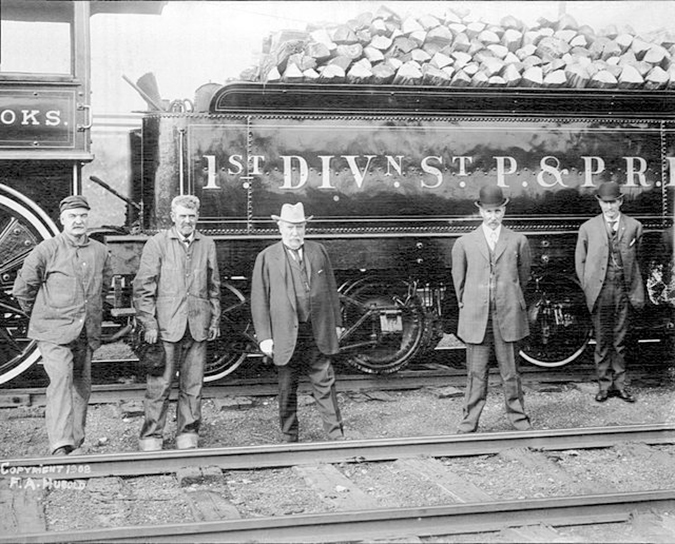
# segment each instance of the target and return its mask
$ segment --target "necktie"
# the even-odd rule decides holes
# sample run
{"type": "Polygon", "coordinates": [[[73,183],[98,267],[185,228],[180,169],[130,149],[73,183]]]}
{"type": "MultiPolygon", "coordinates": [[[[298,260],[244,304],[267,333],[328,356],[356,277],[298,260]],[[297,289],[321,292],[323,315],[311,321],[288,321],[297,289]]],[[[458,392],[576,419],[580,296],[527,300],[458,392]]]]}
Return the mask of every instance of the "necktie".
{"type": "Polygon", "coordinates": [[[612,221],[608,221],[609,227],[612,232],[616,232],[618,229],[618,220],[614,220],[612,221]]]}
{"type": "Polygon", "coordinates": [[[301,248],[295,249],[291,249],[289,248],[294,258],[299,264],[302,268],[303,262],[301,251],[301,248]]]}
{"type": "Polygon", "coordinates": [[[494,251],[497,241],[497,232],[495,231],[491,231],[490,234],[489,239],[490,249],[494,251]]]}
{"type": "Polygon", "coordinates": [[[187,249],[188,245],[189,247],[190,241],[189,237],[184,237],[182,240],[186,247],[187,249]]]}

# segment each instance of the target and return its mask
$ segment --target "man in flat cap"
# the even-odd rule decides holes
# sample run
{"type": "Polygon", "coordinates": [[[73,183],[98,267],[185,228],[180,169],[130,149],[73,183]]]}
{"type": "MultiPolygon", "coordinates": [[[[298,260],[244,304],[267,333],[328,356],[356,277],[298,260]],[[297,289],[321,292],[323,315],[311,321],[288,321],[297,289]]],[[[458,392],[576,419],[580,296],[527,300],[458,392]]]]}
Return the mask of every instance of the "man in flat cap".
{"type": "Polygon", "coordinates": [[[643,228],[640,222],[619,211],[624,200],[620,187],[616,182],[604,182],[598,188],[596,196],[602,213],[583,223],[579,230],[575,255],[576,272],[584,292],[594,327],[596,344],[594,354],[599,386],[595,401],[604,402],[611,396],[616,396],[626,402],[635,402],[635,398],[625,389],[625,348],[631,310],[643,308],[645,298],[643,282],[638,263],[643,228]]]}
{"type": "Polygon", "coordinates": [[[179,391],[176,412],[177,429],[175,442],[177,450],[197,448],[201,423],[201,398],[208,342],[220,337],[220,280],[215,241],[196,230],[200,205],[198,197],[191,195],[179,195],[172,200],[170,216],[173,222],[172,228],[161,231],[147,241],[143,250],[138,272],[133,282],[134,304],[138,319],[144,330],[144,339],[149,344],[162,343],[164,351],[163,367],[150,368],[146,378],[145,419],[140,432],[139,447],[141,451],[154,451],[162,449],[170,393],[173,379],[178,373],[179,391]]]}
{"type": "Polygon", "coordinates": [[[338,352],[338,342],[342,323],[338,293],[331,263],[323,244],[305,240],[306,223],[313,217],[305,217],[303,203],[282,205],[281,216],[271,215],[278,225],[281,241],[263,250],[256,258],[252,280],[251,304],[254,327],[261,351],[272,359],[278,370],[280,423],[284,441],[297,443],[299,432],[297,409],[297,389],[300,373],[306,373],[311,383],[315,401],[322,418],[325,432],[331,440],[343,439],[343,424],[336,396],[335,376],[330,357],[338,352]]]}
{"type": "Polygon", "coordinates": [[[518,368],[518,342],[530,334],[524,293],[530,274],[531,254],[529,244],[524,235],[515,232],[502,225],[508,201],[498,186],[485,186],[480,189],[477,205],[483,221],[477,229],[459,238],[452,248],[452,276],[459,306],[458,336],[465,343],[468,375],[464,401],[463,416],[457,433],[471,433],[477,430],[480,416],[485,405],[488,385],[488,369],[491,356],[496,356],[502,380],[507,416],[514,429],[523,431],[531,429],[530,419],[525,413],[523,395],[518,368]]]}
{"type": "Polygon", "coordinates": [[[47,391],[46,422],[51,454],[66,455],[79,450],[85,439],[85,426],[88,402],[91,390],[91,355],[100,345],[103,302],[112,282],[112,272],[108,250],[104,245],[88,237],[87,230],[90,207],[85,197],[76,195],[64,198],[60,204],[60,220],[64,230],[55,237],[45,240],[35,247],[25,261],[14,283],[13,294],[24,312],[30,316],[28,338],[36,339],[49,380],[47,391]]]}

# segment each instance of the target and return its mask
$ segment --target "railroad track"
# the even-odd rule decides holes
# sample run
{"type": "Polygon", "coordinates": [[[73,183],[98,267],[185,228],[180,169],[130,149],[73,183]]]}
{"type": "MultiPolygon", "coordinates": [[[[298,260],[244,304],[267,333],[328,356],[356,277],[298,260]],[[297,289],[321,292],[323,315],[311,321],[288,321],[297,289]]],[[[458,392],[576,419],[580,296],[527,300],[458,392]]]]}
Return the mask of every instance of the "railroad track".
{"type": "MultiPolygon", "coordinates": [[[[469,457],[503,455],[506,451],[525,464],[545,473],[550,452],[596,450],[624,444],[627,451],[672,468],[673,456],[661,448],[675,444],[675,428],[670,424],[519,432],[510,432],[397,439],[310,443],[176,451],[5,460],[1,462],[0,481],[6,487],[12,478],[27,478],[30,473],[46,473],[55,480],[92,480],[112,477],[132,477],[173,473],[179,478],[202,473],[217,479],[222,472],[249,470],[276,471],[293,468],[317,494],[317,501],[329,501],[333,511],[237,519],[206,519],[198,522],[71,531],[23,533],[0,536],[0,542],[183,542],[206,541],[229,542],[342,542],[368,539],[415,538],[505,530],[509,528],[542,524],[554,535],[554,527],[577,525],[625,522],[638,513],[655,510],[675,511],[675,488],[637,491],[615,490],[566,496],[496,500],[484,491],[453,473],[451,462],[469,457]],[[428,486],[442,489],[445,503],[374,509],[371,498],[345,475],[355,477],[364,466],[379,471],[384,466],[419,473],[429,482],[428,486]],[[341,486],[347,493],[334,492],[341,486]]],[[[673,530],[665,521],[658,530],[673,530]]],[[[554,475],[560,468],[551,466],[548,470],[554,475]]]]}

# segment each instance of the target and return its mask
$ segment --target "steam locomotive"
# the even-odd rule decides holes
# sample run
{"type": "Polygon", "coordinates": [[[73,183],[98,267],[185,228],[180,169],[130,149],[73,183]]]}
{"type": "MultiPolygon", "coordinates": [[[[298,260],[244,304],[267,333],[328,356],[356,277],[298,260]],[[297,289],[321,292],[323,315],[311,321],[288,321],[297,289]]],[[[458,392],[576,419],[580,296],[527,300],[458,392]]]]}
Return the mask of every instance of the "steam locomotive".
{"type": "MultiPolygon", "coordinates": [[[[452,244],[481,222],[474,203],[483,184],[499,185],[510,199],[505,224],[529,237],[535,261],[527,298],[532,332],[520,351],[525,360],[548,368],[564,365],[581,356],[589,341],[592,327],[574,271],[574,250],[579,224],[600,212],[595,197],[597,184],[611,179],[620,183],[625,194],[623,209],[646,226],[642,267],[646,280],[661,263],[657,248],[664,230],[672,228],[675,185],[675,114],[671,108],[673,91],[505,89],[416,86],[238,82],[221,86],[211,97],[207,112],[146,112],[140,132],[132,135],[133,194],[126,195],[128,225],[103,233],[112,255],[115,278],[107,309],[108,341],[124,339],[134,327],[130,288],[145,240],[159,229],[167,227],[171,200],[177,194],[196,194],[202,202],[198,228],[216,240],[223,290],[221,339],[209,345],[207,380],[218,380],[232,372],[257,351],[248,309],[249,281],[256,253],[279,238],[272,216],[285,203],[302,201],[311,220],[306,236],[325,244],[337,274],[346,330],[341,340],[340,359],[365,373],[392,374],[454,333],[458,311],[450,274],[452,244]]],[[[77,115],[85,115],[74,94],[24,83],[0,87],[0,119],[21,119],[25,111],[39,110],[45,122],[2,129],[11,152],[0,150],[0,239],[1,271],[0,383],[15,376],[39,359],[35,344],[26,338],[27,320],[9,294],[17,271],[31,248],[58,231],[54,222],[59,199],[82,189],[78,145],[77,115]]],[[[671,308],[651,301],[640,315],[634,331],[638,338],[660,338],[673,332],[671,308]]]]}

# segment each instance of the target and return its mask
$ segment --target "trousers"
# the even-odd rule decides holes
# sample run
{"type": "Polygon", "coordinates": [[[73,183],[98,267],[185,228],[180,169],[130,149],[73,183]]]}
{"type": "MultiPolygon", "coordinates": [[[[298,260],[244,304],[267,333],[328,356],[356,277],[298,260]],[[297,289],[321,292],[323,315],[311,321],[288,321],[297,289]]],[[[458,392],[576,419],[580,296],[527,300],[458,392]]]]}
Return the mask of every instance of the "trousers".
{"type": "Polygon", "coordinates": [[[609,277],[605,280],[591,315],[595,333],[596,346],[594,352],[594,358],[600,391],[608,391],[612,389],[623,390],[625,386],[626,360],[625,361],[626,342],[630,316],[630,304],[624,288],[622,276],[609,277]]]}
{"type": "Polygon", "coordinates": [[[42,356],[43,365],[49,378],[49,384],[46,391],[46,405],[45,418],[50,448],[52,452],[61,447],[67,446],[78,448],[83,444],[85,437],[85,429],[88,403],[91,393],[91,364],[93,351],[87,341],[86,332],[84,328],[79,337],[68,344],[62,345],[44,341],[38,341],[38,347],[42,356]]]}
{"type": "Polygon", "coordinates": [[[464,400],[463,417],[458,430],[462,432],[475,432],[478,427],[480,417],[486,402],[488,387],[488,374],[491,355],[496,357],[501,377],[507,417],[514,428],[518,430],[527,430],[531,428],[530,420],[525,412],[523,395],[517,360],[517,342],[508,342],[503,340],[498,325],[491,315],[488,321],[484,341],[479,344],[466,344],[468,374],[464,400]]]}
{"type": "Polygon", "coordinates": [[[279,404],[279,413],[281,429],[286,441],[294,442],[298,440],[299,426],[297,411],[297,391],[300,375],[306,374],[311,384],[317,408],[322,418],[324,430],[331,439],[343,437],[343,423],[337,400],[334,371],[329,357],[321,353],[316,344],[309,324],[301,323],[295,350],[288,364],[278,367],[279,404]]]}
{"type": "Polygon", "coordinates": [[[178,370],[179,392],[176,411],[177,425],[176,437],[188,434],[198,435],[201,421],[201,399],[206,352],[206,341],[196,342],[187,330],[182,339],[177,342],[163,341],[166,365],[163,374],[158,376],[146,375],[146,390],[144,402],[145,418],[140,434],[140,440],[151,438],[162,440],[164,431],[172,382],[178,370]]]}

